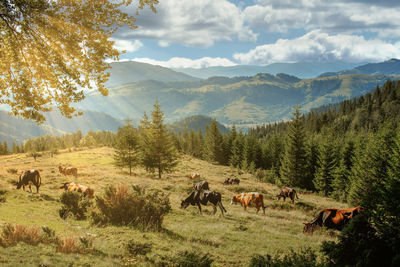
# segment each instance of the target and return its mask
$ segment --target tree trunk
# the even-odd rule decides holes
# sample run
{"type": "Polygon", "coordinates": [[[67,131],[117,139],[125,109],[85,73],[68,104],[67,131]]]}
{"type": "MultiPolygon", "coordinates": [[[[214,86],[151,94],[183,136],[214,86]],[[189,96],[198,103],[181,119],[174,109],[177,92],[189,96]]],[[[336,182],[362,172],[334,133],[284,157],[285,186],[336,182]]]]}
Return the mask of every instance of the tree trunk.
{"type": "Polygon", "coordinates": [[[161,168],[159,167],[158,169],[159,179],[161,179],[161,168]]]}

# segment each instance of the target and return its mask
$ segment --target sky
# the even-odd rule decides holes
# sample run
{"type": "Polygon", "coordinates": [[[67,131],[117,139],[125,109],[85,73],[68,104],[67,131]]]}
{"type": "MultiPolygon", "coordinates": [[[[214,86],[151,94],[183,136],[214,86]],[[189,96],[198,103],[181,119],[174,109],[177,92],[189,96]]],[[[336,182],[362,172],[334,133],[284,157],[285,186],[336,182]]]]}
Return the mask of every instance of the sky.
{"type": "Polygon", "coordinates": [[[156,15],[147,7],[136,16],[136,8],[130,7],[124,9],[130,14],[135,15],[138,29],[121,28],[112,36],[116,49],[127,51],[120,57],[120,61],[133,60],[173,68],[181,68],[185,67],[200,68],[215,66],[252,65],[266,65],[274,63],[310,61],[329,62],[339,61],[355,63],[362,62],[379,62],[393,58],[400,58],[400,0],[222,0],[159,0],[156,15]]]}

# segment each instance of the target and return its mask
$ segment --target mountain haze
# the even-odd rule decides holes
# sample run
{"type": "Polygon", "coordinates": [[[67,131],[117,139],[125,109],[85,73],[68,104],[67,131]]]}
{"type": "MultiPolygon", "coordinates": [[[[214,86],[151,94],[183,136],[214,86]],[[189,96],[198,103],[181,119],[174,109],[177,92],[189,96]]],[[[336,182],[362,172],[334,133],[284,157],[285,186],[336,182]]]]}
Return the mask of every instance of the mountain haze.
{"type": "Polygon", "coordinates": [[[110,63],[111,69],[109,70],[110,76],[109,81],[105,84],[109,87],[129,83],[140,81],[149,80],[153,80],[165,82],[182,81],[196,81],[201,79],[193,77],[186,74],[177,72],[170,69],[159,66],[143,63],[131,61],[127,61],[125,62],[116,62],[110,63]]]}
{"type": "Polygon", "coordinates": [[[289,119],[294,105],[299,104],[306,111],[314,107],[361,95],[373,90],[377,85],[382,85],[386,80],[400,78],[396,76],[374,75],[365,75],[361,74],[314,78],[315,79],[300,79],[296,77],[284,74],[273,75],[267,74],[259,74],[252,77],[214,77],[206,80],[191,82],[173,82],[143,81],[121,85],[110,89],[109,96],[105,97],[96,92],[88,94],[86,99],[79,104],[80,108],[101,111],[119,119],[129,118],[138,119],[143,118],[143,112],[150,112],[157,98],[166,116],[166,122],[173,122],[189,116],[201,114],[214,117],[220,122],[225,124],[250,125],[289,119]]]}
{"type": "Polygon", "coordinates": [[[240,76],[253,76],[259,73],[265,73],[274,74],[283,73],[295,76],[301,78],[314,78],[325,72],[335,72],[356,67],[360,65],[356,63],[334,62],[299,62],[295,63],[274,63],[266,66],[246,65],[240,65],[224,67],[220,66],[197,69],[191,68],[173,68],[173,70],[204,79],[206,79],[215,76],[233,77],[240,76]]]}
{"type": "Polygon", "coordinates": [[[400,60],[396,59],[391,59],[386,61],[378,63],[371,63],[359,66],[355,68],[351,69],[344,70],[337,72],[330,72],[321,74],[321,77],[340,75],[351,74],[371,74],[394,75],[400,75],[400,60]]]}
{"type": "Polygon", "coordinates": [[[53,111],[46,114],[46,122],[39,125],[35,122],[10,115],[4,111],[0,111],[0,141],[6,140],[9,146],[13,141],[20,144],[28,139],[40,136],[49,135],[54,135],[58,136],[63,134],[75,132],[81,130],[84,135],[89,131],[105,131],[103,130],[116,131],[121,126],[123,125],[123,122],[101,112],[84,110],[82,115],[69,119],[61,115],[59,111],[53,111]]]}

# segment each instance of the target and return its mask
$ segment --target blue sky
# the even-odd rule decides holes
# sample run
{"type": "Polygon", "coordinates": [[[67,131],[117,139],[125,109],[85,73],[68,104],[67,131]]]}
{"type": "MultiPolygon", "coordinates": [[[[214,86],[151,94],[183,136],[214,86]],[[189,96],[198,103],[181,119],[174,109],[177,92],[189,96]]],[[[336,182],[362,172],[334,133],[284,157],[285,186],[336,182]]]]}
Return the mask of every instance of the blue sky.
{"type": "MultiPolygon", "coordinates": [[[[212,66],[228,66],[240,64],[265,65],[278,62],[317,61],[378,62],[393,58],[400,58],[400,0],[245,0],[159,0],[160,4],[156,5],[157,14],[152,13],[149,9],[142,10],[137,17],[137,29],[122,28],[115,33],[113,38],[118,49],[128,51],[119,59],[124,60],[133,60],[161,65],[167,67],[191,67],[198,68],[212,66]]],[[[127,12],[134,15],[136,10],[128,7],[127,12]]]]}

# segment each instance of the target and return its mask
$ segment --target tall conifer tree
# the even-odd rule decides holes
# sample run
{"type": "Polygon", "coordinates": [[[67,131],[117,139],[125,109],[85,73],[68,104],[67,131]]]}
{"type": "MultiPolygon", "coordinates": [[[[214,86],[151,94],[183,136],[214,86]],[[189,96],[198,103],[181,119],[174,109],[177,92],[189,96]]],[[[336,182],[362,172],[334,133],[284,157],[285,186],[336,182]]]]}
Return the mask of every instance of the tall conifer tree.
{"type": "Polygon", "coordinates": [[[214,162],[222,163],[222,140],[223,142],[222,136],[217,124],[216,119],[213,119],[210,125],[206,128],[205,141],[205,156],[207,160],[214,162]]]}
{"type": "Polygon", "coordinates": [[[118,129],[115,147],[114,162],[115,165],[120,168],[127,167],[129,168],[129,174],[132,175],[132,169],[139,164],[139,143],[137,130],[133,126],[130,120],[126,120],[126,124],[118,129]]]}
{"type": "Polygon", "coordinates": [[[162,173],[169,172],[177,165],[178,154],[171,137],[164,123],[164,115],[157,100],[154,105],[154,109],[152,112],[152,119],[150,122],[145,114],[141,122],[140,133],[141,139],[142,161],[143,166],[150,172],[154,172],[157,170],[159,179],[161,177],[162,173]]]}
{"type": "Polygon", "coordinates": [[[282,165],[280,169],[280,174],[282,183],[288,186],[306,187],[307,182],[306,180],[307,176],[306,173],[307,161],[306,154],[305,133],[302,116],[300,114],[299,108],[297,105],[293,114],[294,116],[291,121],[288,131],[285,147],[285,151],[284,156],[282,160],[282,165]]]}

